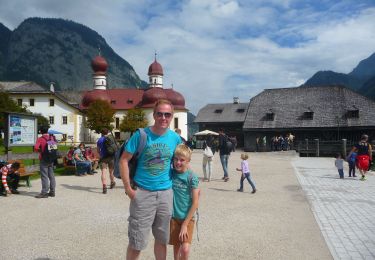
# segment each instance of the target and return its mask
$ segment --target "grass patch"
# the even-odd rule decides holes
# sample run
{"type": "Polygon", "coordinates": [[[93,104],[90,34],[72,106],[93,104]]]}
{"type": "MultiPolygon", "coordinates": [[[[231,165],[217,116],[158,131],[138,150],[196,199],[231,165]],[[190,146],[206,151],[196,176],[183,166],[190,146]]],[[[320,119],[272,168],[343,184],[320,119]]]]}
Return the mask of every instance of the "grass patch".
{"type": "MultiPolygon", "coordinates": [[[[34,152],[33,147],[34,146],[22,146],[18,147],[12,147],[11,150],[13,154],[31,153],[34,152]]],[[[66,152],[69,150],[70,146],[71,145],[58,145],[58,150],[61,152],[66,152]]],[[[0,147],[0,155],[4,155],[6,151],[5,152],[5,148],[2,144],[0,147]]]]}

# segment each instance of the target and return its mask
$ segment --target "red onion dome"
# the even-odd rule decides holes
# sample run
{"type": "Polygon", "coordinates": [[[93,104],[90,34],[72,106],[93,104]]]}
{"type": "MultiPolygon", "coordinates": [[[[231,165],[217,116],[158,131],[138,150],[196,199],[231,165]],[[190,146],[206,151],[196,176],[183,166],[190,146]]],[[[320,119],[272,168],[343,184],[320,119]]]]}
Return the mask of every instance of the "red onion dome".
{"type": "Polygon", "coordinates": [[[108,67],[108,64],[106,60],[101,56],[97,56],[92,60],[91,64],[92,68],[94,71],[95,72],[106,72],[108,67]]]}
{"type": "Polygon", "coordinates": [[[163,76],[163,71],[162,67],[156,60],[155,58],[155,61],[149,66],[148,73],[149,77],[151,75],[158,75],[163,76]]]}
{"type": "Polygon", "coordinates": [[[84,95],[81,102],[82,106],[86,108],[87,107],[93,102],[97,100],[101,100],[106,101],[109,103],[110,103],[111,99],[106,90],[95,89],[93,90],[87,91],[84,95]]]}
{"type": "Polygon", "coordinates": [[[142,102],[142,106],[145,107],[152,107],[158,99],[167,99],[167,95],[166,94],[162,88],[154,87],[152,88],[150,88],[143,93],[142,102]]]}
{"type": "Polygon", "coordinates": [[[176,91],[172,89],[166,89],[164,90],[167,96],[167,99],[172,102],[172,103],[176,109],[184,109],[185,107],[185,100],[183,96],[183,95],[176,91]]]}

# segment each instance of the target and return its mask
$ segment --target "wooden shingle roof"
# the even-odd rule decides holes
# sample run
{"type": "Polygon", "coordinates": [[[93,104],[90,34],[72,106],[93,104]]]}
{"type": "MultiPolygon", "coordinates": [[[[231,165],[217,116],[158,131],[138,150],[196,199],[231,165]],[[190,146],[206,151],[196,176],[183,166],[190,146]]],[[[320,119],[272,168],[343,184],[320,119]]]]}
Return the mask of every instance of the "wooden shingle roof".
{"type": "Polygon", "coordinates": [[[244,130],[259,129],[284,128],[307,128],[330,127],[375,126],[375,102],[343,86],[321,86],[317,87],[304,87],[292,88],[270,89],[265,90],[250,100],[247,116],[244,123],[244,130]],[[349,111],[358,111],[358,118],[348,116],[349,111]],[[312,116],[312,119],[307,117],[312,116]]]}
{"type": "Polygon", "coordinates": [[[200,109],[194,121],[196,123],[206,123],[235,122],[244,122],[246,115],[249,103],[237,103],[239,104],[231,103],[226,103],[222,104],[209,104],[204,107],[200,109]]]}

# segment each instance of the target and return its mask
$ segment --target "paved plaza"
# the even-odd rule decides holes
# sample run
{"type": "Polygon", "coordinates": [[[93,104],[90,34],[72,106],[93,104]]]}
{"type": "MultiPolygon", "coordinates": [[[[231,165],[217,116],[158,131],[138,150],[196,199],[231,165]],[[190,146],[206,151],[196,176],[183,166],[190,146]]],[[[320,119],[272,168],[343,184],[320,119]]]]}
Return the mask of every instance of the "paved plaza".
{"type": "MultiPolygon", "coordinates": [[[[250,185],[245,183],[245,192],[241,193],[236,191],[239,186],[240,173],[235,171],[235,167],[240,167],[240,152],[236,152],[231,155],[229,163],[230,182],[224,182],[220,179],[223,175],[218,155],[214,157],[213,181],[199,183],[202,189],[200,202],[199,239],[194,235],[191,255],[192,259],[375,259],[375,222],[370,220],[374,215],[375,195],[375,176],[370,174],[367,181],[362,182],[357,179],[339,179],[332,158],[300,158],[293,152],[257,153],[249,153],[249,162],[253,177],[257,186],[257,193],[252,195],[250,185]]],[[[124,194],[122,184],[117,181],[117,186],[106,195],[101,194],[100,174],[85,177],[67,176],[57,177],[56,198],[38,199],[33,198],[40,190],[40,180],[33,180],[31,188],[20,187],[21,194],[6,198],[0,197],[1,224],[2,228],[0,259],[124,259],[127,242],[127,223],[129,200],[124,194]]],[[[191,168],[202,178],[201,162],[202,158],[202,150],[194,150],[191,168]]],[[[147,248],[141,255],[141,259],[153,259],[152,237],[147,248]]],[[[168,259],[172,259],[172,248],[168,247],[168,259]]]]}
{"type": "Polygon", "coordinates": [[[366,181],[360,181],[358,172],[356,178],[348,178],[348,168],[345,169],[345,178],[341,180],[334,166],[334,159],[330,158],[296,158],[291,161],[295,168],[298,179],[311,205],[312,210],[319,225],[323,235],[331,252],[335,259],[375,259],[375,223],[374,219],[375,213],[375,175],[371,172],[369,173],[366,181]]]}

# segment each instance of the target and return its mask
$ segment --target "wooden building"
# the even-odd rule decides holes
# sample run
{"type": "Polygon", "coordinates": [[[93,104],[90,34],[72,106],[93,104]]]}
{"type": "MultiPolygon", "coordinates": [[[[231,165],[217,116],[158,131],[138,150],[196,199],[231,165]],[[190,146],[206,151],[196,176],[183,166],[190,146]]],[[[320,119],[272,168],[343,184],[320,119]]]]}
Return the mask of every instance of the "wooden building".
{"type": "Polygon", "coordinates": [[[318,139],[324,141],[328,141],[346,139],[350,142],[354,142],[359,140],[360,136],[364,133],[368,134],[370,138],[375,136],[375,103],[374,101],[351,90],[343,86],[321,86],[317,87],[304,87],[272,89],[267,89],[251,99],[248,108],[248,112],[243,125],[244,139],[244,149],[247,151],[255,151],[256,145],[256,138],[266,136],[267,143],[266,147],[269,151],[271,138],[276,135],[285,135],[291,132],[295,137],[295,142],[302,141],[306,139],[318,139]]]}

